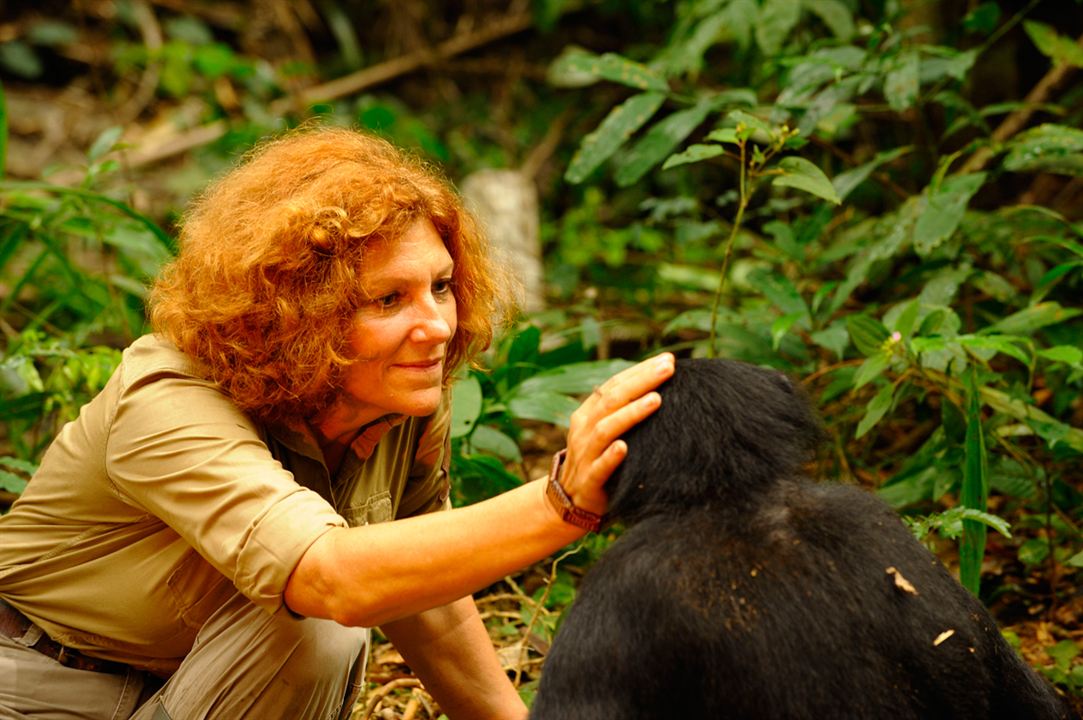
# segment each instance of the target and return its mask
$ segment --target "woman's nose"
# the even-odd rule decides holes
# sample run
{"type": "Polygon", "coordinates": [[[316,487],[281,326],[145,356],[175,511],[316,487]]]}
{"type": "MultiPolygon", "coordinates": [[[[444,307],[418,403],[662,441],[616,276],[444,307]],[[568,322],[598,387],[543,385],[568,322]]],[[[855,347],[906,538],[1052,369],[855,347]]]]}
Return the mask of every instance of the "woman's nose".
{"type": "Polygon", "coordinates": [[[416,321],[411,331],[410,339],[416,342],[439,343],[447,341],[452,335],[454,331],[453,326],[455,309],[453,303],[449,306],[445,303],[437,303],[434,298],[430,297],[419,303],[416,321]],[[450,312],[451,318],[447,317],[450,312]]]}

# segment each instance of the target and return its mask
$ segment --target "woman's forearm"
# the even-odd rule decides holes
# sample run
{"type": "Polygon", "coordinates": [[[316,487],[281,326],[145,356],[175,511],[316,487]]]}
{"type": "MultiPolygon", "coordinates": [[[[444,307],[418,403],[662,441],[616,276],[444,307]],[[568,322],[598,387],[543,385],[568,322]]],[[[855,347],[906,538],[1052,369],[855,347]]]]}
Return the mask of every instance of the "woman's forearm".
{"type": "Polygon", "coordinates": [[[394,644],[414,672],[421,678],[427,691],[435,697],[444,712],[451,718],[469,718],[477,720],[520,720],[526,716],[527,709],[501,667],[472,597],[466,597],[449,604],[381,626],[381,630],[394,644]]]}
{"type": "Polygon", "coordinates": [[[583,536],[583,530],[562,521],[545,499],[543,483],[537,480],[483,502],[461,508],[391,522],[346,529],[337,527],[318,539],[304,555],[287,584],[285,600],[292,610],[306,616],[330,618],[346,625],[376,626],[446,604],[470,594],[546,556],[583,536]]]}

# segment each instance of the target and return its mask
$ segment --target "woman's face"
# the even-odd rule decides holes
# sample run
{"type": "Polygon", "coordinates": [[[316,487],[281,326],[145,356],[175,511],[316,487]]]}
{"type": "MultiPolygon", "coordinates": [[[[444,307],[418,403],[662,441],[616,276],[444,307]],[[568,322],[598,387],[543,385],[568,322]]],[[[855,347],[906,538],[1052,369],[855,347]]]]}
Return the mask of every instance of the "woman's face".
{"type": "Polygon", "coordinates": [[[370,297],[357,314],[350,338],[351,348],[357,355],[355,362],[348,368],[340,397],[334,408],[337,417],[358,427],[387,414],[428,415],[435,411],[441,399],[444,368],[448,344],[456,329],[457,321],[456,303],[452,285],[453,260],[430,220],[424,218],[417,221],[398,239],[380,243],[368,248],[360,276],[361,283],[370,297]]]}

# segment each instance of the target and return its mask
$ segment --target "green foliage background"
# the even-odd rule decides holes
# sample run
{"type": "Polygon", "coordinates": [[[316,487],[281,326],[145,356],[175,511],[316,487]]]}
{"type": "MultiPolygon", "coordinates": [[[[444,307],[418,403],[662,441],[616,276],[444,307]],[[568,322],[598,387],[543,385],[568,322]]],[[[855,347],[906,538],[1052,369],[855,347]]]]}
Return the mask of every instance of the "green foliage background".
{"type": "MultiPolygon", "coordinates": [[[[0,317],[6,341],[0,365],[0,416],[5,424],[0,490],[9,501],[22,490],[56,428],[104,383],[124,344],[145,330],[142,306],[146,283],[173,250],[174,223],[188,195],[260,137],[310,119],[373,128],[443,164],[453,179],[482,167],[530,167],[540,190],[550,310],[522,320],[490,349],[486,372],[473,371],[458,384],[454,444],[459,500],[474,500],[523,481],[554,441],[543,427],[564,424],[577,396],[631,360],[664,349],[692,355],[722,355],[776,367],[802,379],[818,402],[835,443],[819,464],[825,477],[868,486],[893,505],[1005,622],[1040,614],[1049,620],[1048,655],[1031,659],[1069,693],[1083,694],[1083,665],[1079,657],[1083,547],[1083,171],[1081,10],[1079,2],[905,2],[890,0],[693,0],[632,3],[534,0],[519,30],[345,94],[312,92],[324,82],[455,37],[462,27],[494,27],[516,13],[497,2],[433,3],[402,33],[403,17],[391,9],[324,2],[290,53],[253,44],[198,2],[188,12],[118,1],[109,19],[71,8],[57,19],[28,13],[7,17],[20,32],[0,45],[0,78],[9,91],[76,82],[80,73],[64,60],[91,37],[109,52],[95,71],[109,122],[82,151],[82,162],[0,181],[0,317]],[[133,167],[131,140],[151,118],[192,109],[211,142],[192,147],[155,179],[154,166],[133,167]],[[144,180],[156,189],[150,199],[134,190],[144,180]]],[[[0,109],[0,157],[9,154],[9,117],[0,109]]],[[[252,6],[226,4],[243,16],[252,6]]]]}

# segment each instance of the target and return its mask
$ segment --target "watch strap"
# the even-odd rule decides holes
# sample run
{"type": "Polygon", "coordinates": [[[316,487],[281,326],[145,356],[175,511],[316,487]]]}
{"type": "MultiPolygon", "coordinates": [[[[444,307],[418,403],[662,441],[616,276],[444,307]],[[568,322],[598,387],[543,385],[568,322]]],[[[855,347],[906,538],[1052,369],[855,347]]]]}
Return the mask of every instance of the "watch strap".
{"type": "Polygon", "coordinates": [[[601,525],[602,520],[601,516],[578,507],[568,495],[560,483],[560,473],[567,454],[566,447],[554,455],[551,469],[547,483],[546,492],[547,499],[561,517],[563,521],[592,532],[597,532],[601,525]]]}

